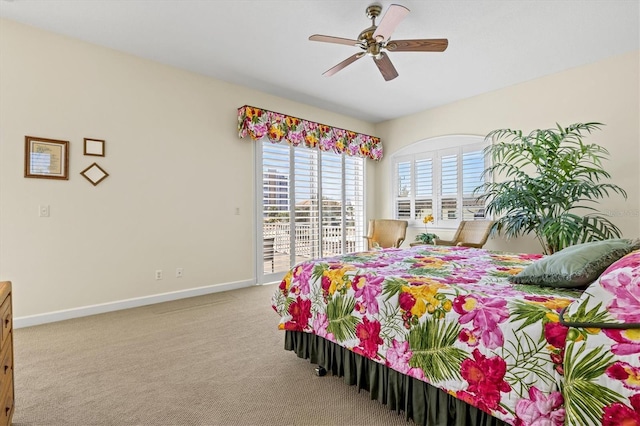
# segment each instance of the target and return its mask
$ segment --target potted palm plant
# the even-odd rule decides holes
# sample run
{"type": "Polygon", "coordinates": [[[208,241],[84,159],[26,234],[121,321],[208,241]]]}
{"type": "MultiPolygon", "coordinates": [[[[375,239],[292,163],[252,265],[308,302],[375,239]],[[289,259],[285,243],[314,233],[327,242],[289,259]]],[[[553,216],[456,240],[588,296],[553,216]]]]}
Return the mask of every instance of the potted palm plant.
{"type": "Polygon", "coordinates": [[[493,232],[502,233],[508,238],[534,233],[545,254],[551,254],[565,247],[583,242],[621,237],[621,232],[611,221],[594,207],[595,203],[613,193],[626,197],[626,192],[617,185],[601,181],[610,178],[610,174],[603,169],[602,162],[609,154],[606,149],[596,144],[583,142],[585,136],[600,128],[602,123],[576,123],[566,128],[557,125],[556,129],[535,130],[526,135],[521,130],[501,129],[493,131],[486,136],[495,142],[485,149],[485,154],[491,158],[493,164],[484,170],[484,175],[502,177],[502,181],[485,183],[476,190],[483,194],[478,198],[485,200],[487,214],[497,217],[493,232]]]}

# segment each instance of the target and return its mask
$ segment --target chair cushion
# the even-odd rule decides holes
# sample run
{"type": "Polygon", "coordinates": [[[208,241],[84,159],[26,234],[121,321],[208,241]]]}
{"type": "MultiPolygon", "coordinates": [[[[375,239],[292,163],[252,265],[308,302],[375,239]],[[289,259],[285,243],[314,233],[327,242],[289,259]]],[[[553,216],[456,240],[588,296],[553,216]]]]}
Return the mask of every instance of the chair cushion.
{"type": "Polygon", "coordinates": [[[583,287],[588,285],[600,276],[608,266],[632,251],[640,247],[637,241],[625,239],[609,239],[570,246],[547,257],[543,258],[528,266],[517,275],[510,277],[511,282],[521,284],[532,284],[553,287],[583,287]]]}

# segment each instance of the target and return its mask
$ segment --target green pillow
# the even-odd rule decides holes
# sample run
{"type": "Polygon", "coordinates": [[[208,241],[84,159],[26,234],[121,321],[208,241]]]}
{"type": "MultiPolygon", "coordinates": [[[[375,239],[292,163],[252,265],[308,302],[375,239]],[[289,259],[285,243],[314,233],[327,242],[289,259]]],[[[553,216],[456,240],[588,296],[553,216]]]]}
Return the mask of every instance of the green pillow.
{"type": "Polygon", "coordinates": [[[586,286],[595,280],[611,264],[625,255],[638,248],[638,243],[627,239],[610,239],[580,244],[568,247],[549,256],[541,259],[525,268],[518,274],[509,278],[511,282],[519,284],[532,284],[553,287],[581,287],[586,286]]]}

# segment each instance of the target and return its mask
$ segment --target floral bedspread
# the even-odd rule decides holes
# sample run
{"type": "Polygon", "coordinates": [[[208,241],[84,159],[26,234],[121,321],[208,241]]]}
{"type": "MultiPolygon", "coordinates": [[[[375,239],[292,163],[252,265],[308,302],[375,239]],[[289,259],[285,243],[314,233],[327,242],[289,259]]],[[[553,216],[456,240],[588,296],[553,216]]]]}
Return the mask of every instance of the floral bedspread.
{"type": "MultiPolygon", "coordinates": [[[[281,316],[280,328],[316,334],[395,370],[427,382],[513,425],[558,425],[621,424],[605,422],[603,415],[640,409],[640,397],[632,400],[629,385],[640,391],[640,369],[638,364],[620,360],[611,346],[631,337],[608,337],[600,329],[568,328],[559,323],[560,310],[585,297],[581,291],[511,284],[507,278],[542,256],[538,255],[504,253],[461,247],[418,246],[410,249],[390,249],[352,254],[300,263],[286,274],[272,300],[273,309],[281,316]],[[564,380],[567,375],[573,380],[569,383],[564,380]],[[627,378],[613,381],[610,377],[627,378]]],[[[593,305],[577,314],[593,313],[593,305]]]]}

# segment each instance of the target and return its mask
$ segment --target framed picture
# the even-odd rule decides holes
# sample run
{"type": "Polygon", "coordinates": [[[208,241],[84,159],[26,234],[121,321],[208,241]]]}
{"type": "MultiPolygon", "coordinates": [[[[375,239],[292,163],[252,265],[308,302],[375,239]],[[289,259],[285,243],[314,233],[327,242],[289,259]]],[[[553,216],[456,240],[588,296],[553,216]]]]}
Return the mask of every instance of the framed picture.
{"type": "Polygon", "coordinates": [[[29,136],[25,136],[25,163],[24,176],[32,178],[58,179],[65,180],[69,179],[68,169],[69,149],[69,142],[65,141],[43,138],[29,136]]]}
{"type": "Polygon", "coordinates": [[[84,155],[105,157],[105,141],[103,140],[84,138],[84,155]]]}
{"type": "Polygon", "coordinates": [[[80,173],[84,177],[95,186],[97,185],[107,177],[110,175],[104,170],[96,163],[94,163],[88,167],[80,173]]]}

